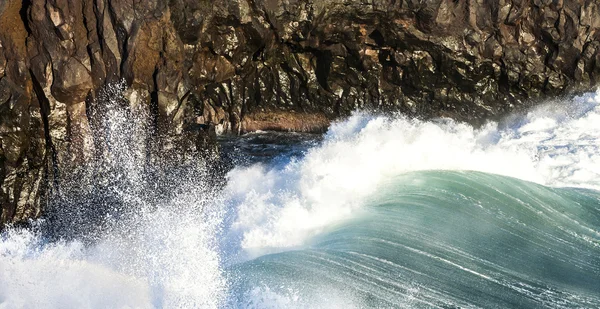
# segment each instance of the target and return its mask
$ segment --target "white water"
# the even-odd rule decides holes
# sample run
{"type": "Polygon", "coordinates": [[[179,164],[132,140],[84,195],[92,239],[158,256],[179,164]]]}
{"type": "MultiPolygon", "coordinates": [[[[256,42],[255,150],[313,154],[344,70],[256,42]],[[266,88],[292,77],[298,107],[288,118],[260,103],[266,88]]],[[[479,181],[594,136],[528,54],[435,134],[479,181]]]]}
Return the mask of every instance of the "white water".
{"type": "MultiPolygon", "coordinates": [[[[101,121],[104,129],[106,148],[101,160],[88,168],[110,175],[111,179],[97,179],[88,184],[89,179],[65,179],[66,186],[93,187],[110,182],[116,183],[109,192],[124,205],[108,205],[107,212],[113,208],[128,212],[124,218],[114,218],[112,212],[106,215],[108,231],[90,231],[86,237],[94,239],[94,244],[86,246],[80,240],[48,243],[37,230],[12,230],[0,235],[0,309],[21,308],[217,308],[224,300],[227,285],[222,270],[217,241],[223,219],[222,209],[208,206],[220,204],[218,194],[210,190],[201,180],[205,175],[201,161],[165,185],[178,191],[174,198],[165,200],[153,199],[145,171],[145,144],[148,132],[142,110],[138,119],[131,119],[131,115],[114,99],[124,88],[120,83],[106,90],[108,96],[103,103],[111,107],[101,121]]],[[[68,203],[70,208],[61,215],[71,216],[68,211],[106,206],[93,204],[99,200],[79,200],[75,198],[68,203]]],[[[65,228],[81,228],[76,223],[64,224],[65,228]]]]}
{"type": "Polygon", "coordinates": [[[259,255],[277,248],[300,246],[309,238],[332,223],[346,218],[363,205],[363,200],[376,190],[389,177],[412,171],[433,170],[470,170],[509,176],[550,186],[568,186],[600,189],[600,91],[566,102],[550,103],[535,109],[525,115],[507,120],[505,124],[490,123],[480,129],[448,120],[426,122],[399,117],[372,116],[360,113],[331,127],[322,146],[310,150],[303,159],[275,169],[261,165],[233,170],[230,174],[227,191],[234,199],[238,215],[232,229],[241,235],[243,248],[253,255],[259,255]]]}
{"type": "Polygon", "coordinates": [[[0,242],[0,308],[216,308],[223,299],[226,285],[220,269],[219,256],[213,248],[214,222],[216,218],[196,217],[181,218],[189,214],[160,210],[154,213],[138,217],[139,222],[125,231],[115,231],[90,249],[78,241],[48,244],[32,231],[15,231],[7,233],[0,242]]]}
{"type": "MultiPolygon", "coordinates": [[[[304,158],[276,168],[260,165],[235,169],[229,174],[223,200],[189,180],[181,183],[184,193],[163,205],[149,205],[134,217],[101,237],[98,243],[88,247],[77,241],[47,244],[35,231],[9,231],[0,238],[0,308],[216,308],[224,305],[227,289],[226,276],[221,269],[224,256],[238,252],[220,252],[217,243],[227,210],[233,222],[226,232],[230,248],[239,248],[242,254],[251,257],[275,250],[303,245],[312,236],[334,223],[349,217],[363,206],[363,201],[391,176],[418,170],[473,170],[515,177],[547,185],[600,188],[600,92],[565,102],[544,105],[521,117],[515,117],[504,124],[491,123],[479,129],[451,121],[425,122],[398,117],[371,116],[359,113],[347,120],[333,125],[321,146],[311,149],[304,158]]],[[[248,298],[264,298],[258,307],[267,307],[271,299],[277,299],[272,308],[293,301],[293,296],[267,296],[260,289],[248,298]]],[[[135,189],[125,188],[125,195],[138,194],[135,189]]]]}

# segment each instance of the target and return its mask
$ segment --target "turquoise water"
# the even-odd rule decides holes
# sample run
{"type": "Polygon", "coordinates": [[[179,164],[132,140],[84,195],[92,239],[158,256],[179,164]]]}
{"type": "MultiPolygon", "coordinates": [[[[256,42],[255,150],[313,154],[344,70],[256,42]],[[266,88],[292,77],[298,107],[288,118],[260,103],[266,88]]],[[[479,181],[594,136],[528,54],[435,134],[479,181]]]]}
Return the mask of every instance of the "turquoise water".
{"type": "Polygon", "coordinates": [[[353,219],[327,228],[304,249],[269,255],[232,267],[234,289],[238,303],[250,306],[319,307],[344,306],[367,307],[463,308],[468,307],[497,308],[592,308],[600,304],[600,192],[580,189],[554,189],[516,179],[476,172],[428,171],[404,174],[387,181],[353,219]],[[258,286],[263,296],[245,302],[258,286]],[[331,295],[344,295],[338,300],[331,295]]]}

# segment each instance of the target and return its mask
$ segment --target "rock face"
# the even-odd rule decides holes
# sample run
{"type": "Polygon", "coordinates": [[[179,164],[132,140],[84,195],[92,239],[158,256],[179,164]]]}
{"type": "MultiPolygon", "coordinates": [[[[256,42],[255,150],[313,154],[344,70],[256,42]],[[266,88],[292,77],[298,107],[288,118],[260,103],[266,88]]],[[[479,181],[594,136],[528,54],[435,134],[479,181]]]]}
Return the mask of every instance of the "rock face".
{"type": "Polygon", "coordinates": [[[400,111],[416,117],[444,116],[477,123],[542,98],[594,88],[600,80],[600,0],[434,0],[428,1],[390,0],[3,0],[0,4],[0,179],[1,225],[39,216],[50,190],[60,176],[103,152],[103,142],[93,115],[105,112],[101,92],[106,86],[124,80],[128,88],[117,95],[134,110],[144,110],[153,116],[152,131],[156,138],[155,149],[177,153],[183,148],[201,147],[206,138],[202,128],[235,133],[260,129],[321,131],[330,120],[358,108],[400,111]]]}

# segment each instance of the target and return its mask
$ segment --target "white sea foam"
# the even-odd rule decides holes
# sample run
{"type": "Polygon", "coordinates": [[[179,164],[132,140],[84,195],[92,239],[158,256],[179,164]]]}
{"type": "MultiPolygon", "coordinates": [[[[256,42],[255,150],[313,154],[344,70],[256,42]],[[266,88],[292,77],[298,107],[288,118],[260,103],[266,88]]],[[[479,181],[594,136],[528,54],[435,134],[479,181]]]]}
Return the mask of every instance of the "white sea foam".
{"type": "MultiPolygon", "coordinates": [[[[35,232],[23,230],[7,232],[0,240],[0,308],[218,308],[224,297],[226,284],[221,272],[219,256],[214,248],[215,228],[221,220],[217,217],[199,216],[180,207],[173,209],[160,209],[131,219],[137,223],[111,232],[93,246],[85,246],[78,241],[47,243],[35,232]]],[[[186,208],[194,208],[194,202],[187,199],[186,208]]]]}
{"type": "Polygon", "coordinates": [[[312,149],[300,161],[293,161],[283,167],[272,168],[262,165],[234,169],[229,175],[228,192],[231,202],[237,210],[237,217],[231,229],[242,239],[241,247],[252,256],[280,248],[300,246],[310,237],[332,223],[346,218],[363,204],[363,200],[376,190],[381,182],[392,176],[412,171],[431,170],[472,170],[514,177],[551,186],[570,186],[600,189],[600,91],[568,101],[549,103],[520,116],[515,116],[501,123],[491,122],[481,128],[476,129],[469,125],[448,120],[431,121],[427,122],[400,117],[373,116],[359,112],[347,120],[332,125],[322,145],[312,149]]]}
{"type": "Polygon", "coordinates": [[[63,179],[66,190],[70,187],[94,188],[100,186],[109,188],[99,194],[111,195],[107,202],[106,196],[94,196],[89,200],[66,196],[58,208],[62,236],[76,231],[75,240],[50,242],[36,230],[9,229],[0,235],[0,309],[19,308],[219,308],[225,298],[227,284],[221,268],[221,258],[218,251],[217,235],[220,231],[223,213],[218,201],[218,194],[203,182],[206,175],[201,161],[181,173],[156,184],[167,186],[175,192],[174,197],[154,197],[155,186],[151,185],[145,170],[147,127],[143,112],[138,119],[132,119],[126,108],[117,101],[124,88],[121,84],[107,89],[105,104],[109,109],[98,119],[103,127],[105,150],[93,169],[100,172],[87,179],[63,179]],[[107,211],[105,228],[97,228],[93,219],[77,221],[78,213],[100,216],[94,209],[107,211]]]}
{"type": "Polygon", "coordinates": [[[246,292],[241,303],[230,304],[229,306],[233,308],[256,309],[256,308],[267,309],[273,309],[284,308],[293,309],[312,308],[317,309],[321,308],[334,309],[341,309],[364,308],[360,301],[356,299],[349,293],[337,290],[333,290],[325,287],[316,292],[311,292],[309,298],[294,289],[279,287],[278,292],[266,286],[256,287],[246,292]]]}

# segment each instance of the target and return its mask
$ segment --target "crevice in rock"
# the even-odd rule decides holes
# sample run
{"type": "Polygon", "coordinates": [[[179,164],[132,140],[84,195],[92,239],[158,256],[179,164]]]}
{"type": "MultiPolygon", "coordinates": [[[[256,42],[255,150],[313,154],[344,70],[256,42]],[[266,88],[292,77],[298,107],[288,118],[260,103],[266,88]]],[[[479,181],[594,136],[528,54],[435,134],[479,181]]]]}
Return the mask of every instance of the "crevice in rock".
{"type": "Polygon", "coordinates": [[[19,12],[21,19],[28,34],[28,35],[32,33],[29,23],[28,18],[28,13],[29,7],[32,5],[31,0],[23,0],[21,8],[19,12]]]}
{"type": "Polygon", "coordinates": [[[98,11],[98,2],[97,0],[93,0],[92,6],[92,10],[93,10],[96,22],[95,24],[96,30],[96,37],[98,41],[99,48],[101,53],[104,54],[104,37],[103,20],[103,16],[104,12],[102,12],[102,13],[98,11]]]}
{"type": "Polygon", "coordinates": [[[258,48],[258,49],[252,56],[253,63],[254,62],[261,60],[264,60],[264,56],[265,46],[263,45],[258,48]]]}
{"type": "Polygon", "coordinates": [[[328,83],[329,76],[331,71],[331,65],[333,60],[330,52],[326,51],[319,51],[315,53],[317,59],[315,72],[317,80],[324,89],[328,91],[330,90],[328,83]]]}
{"type": "MultiPolygon", "coordinates": [[[[50,157],[52,169],[52,182],[56,190],[58,190],[59,186],[60,173],[59,168],[57,155],[57,151],[51,137],[50,133],[49,120],[48,118],[50,114],[50,103],[45,95],[41,85],[32,71],[30,69],[30,75],[32,79],[33,89],[38,101],[40,108],[40,112],[44,128],[44,134],[46,145],[46,155],[50,157]]],[[[45,183],[49,185],[50,183],[50,175],[46,173],[45,183]]]]}
{"type": "Polygon", "coordinates": [[[95,100],[92,91],[90,91],[87,96],[85,100],[85,108],[86,118],[87,118],[92,132],[91,136],[94,144],[94,157],[96,158],[101,155],[102,143],[101,139],[99,138],[101,130],[100,126],[97,122],[99,117],[98,118],[99,111],[97,111],[97,108],[94,103],[95,100]]]}
{"type": "Polygon", "coordinates": [[[159,99],[158,74],[159,72],[158,68],[155,68],[152,78],[153,82],[153,88],[150,94],[150,113],[151,125],[152,135],[156,135],[160,132],[159,123],[159,99]]]}
{"type": "Polygon", "coordinates": [[[373,39],[373,40],[376,44],[376,45],[380,47],[385,45],[385,39],[382,33],[377,29],[375,29],[369,36],[369,38],[373,39]]]}
{"type": "MultiPolygon", "coordinates": [[[[263,100],[262,95],[260,89],[260,84],[258,78],[256,78],[254,82],[254,102],[257,106],[261,105],[263,100]]],[[[248,106],[248,104],[245,105],[248,106]]]]}

